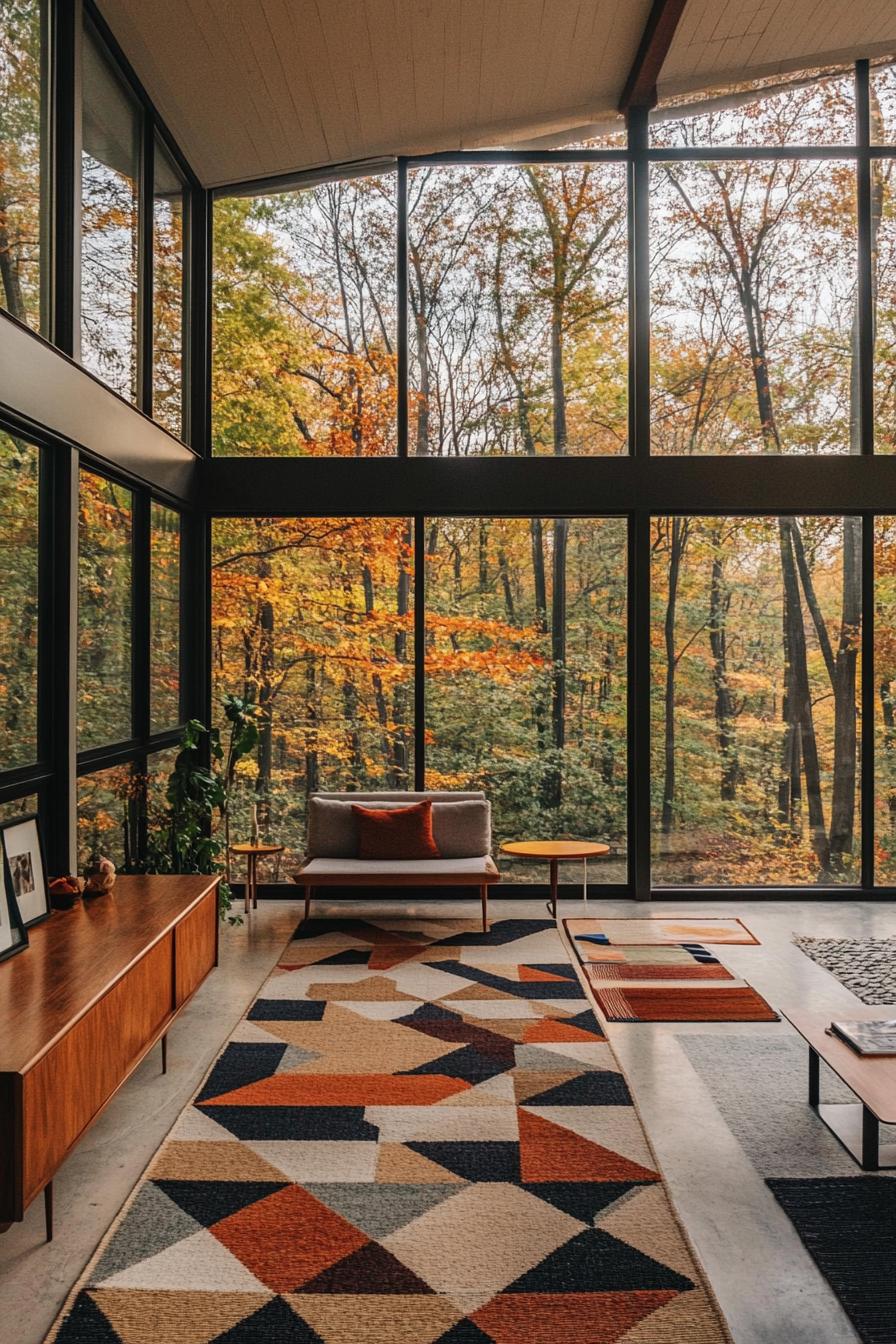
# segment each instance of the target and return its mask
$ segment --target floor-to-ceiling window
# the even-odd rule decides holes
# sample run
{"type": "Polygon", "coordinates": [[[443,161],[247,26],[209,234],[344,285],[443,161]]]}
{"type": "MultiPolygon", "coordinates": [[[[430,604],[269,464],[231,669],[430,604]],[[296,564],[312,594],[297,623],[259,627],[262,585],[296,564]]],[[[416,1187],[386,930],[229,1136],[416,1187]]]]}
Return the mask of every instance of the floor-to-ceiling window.
{"type": "Polygon", "coordinates": [[[36,330],[47,331],[46,301],[49,263],[46,244],[49,206],[47,162],[48,84],[47,73],[46,6],[43,0],[17,0],[0,10],[0,308],[36,330]]]}

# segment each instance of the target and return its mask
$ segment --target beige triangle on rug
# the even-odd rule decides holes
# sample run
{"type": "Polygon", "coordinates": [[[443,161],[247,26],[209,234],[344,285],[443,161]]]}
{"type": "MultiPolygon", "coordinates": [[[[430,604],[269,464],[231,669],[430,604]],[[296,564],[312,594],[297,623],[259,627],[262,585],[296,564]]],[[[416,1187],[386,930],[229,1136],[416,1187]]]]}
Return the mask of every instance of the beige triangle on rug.
{"type": "Polygon", "coordinates": [[[150,1174],[153,1180],[219,1181],[255,1181],[284,1182],[283,1173],[263,1159],[245,1143],[232,1139],[228,1141],[213,1142],[173,1141],[164,1145],[153,1165],[150,1174]]]}
{"type": "Polygon", "coordinates": [[[89,1294],[105,1316],[123,1344],[163,1344],[176,1339],[178,1344],[207,1344],[253,1314],[273,1298],[271,1294],[207,1291],[142,1291],[138,1296],[130,1289],[98,1288],[89,1294]]]}
{"type": "Polygon", "coordinates": [[[663,1187],[659,1184],[644,1186],[630,1192],[628,1196],[616,1202],[596,1218],[596,1227],[687,1278],[695,1279],[696,1269],[679,1230],[663,1187]]]}
{"type": "Polygon", "coordinates": [[[136,1262],[103,1282],[103,1288],[162,1290],[174,1292],[207,1290],[264,1294],[270,1296],[269,1290],[207,1229],[202,1229],[191,1236],[144,1260],[136,1262]]]}
{"type": "Polygon", "coordinates": [[[351,1341],[379,1341],[383,1344],[431,1344],[454,1326],[462,1314],[448,1297],[436,1294],[335,1294],[284,1294],[284,1299],[301,1319],[309,1323],[326,1344],[347,1344],[351,1341]]]}
{"type": "Polygon", "coordinates": [[[466,1184],[463,1178],[399,1143],[379,1143],[375,1181],[379,1183],[398,1184],[422,1184],[441,1183],[466,1184]]]}

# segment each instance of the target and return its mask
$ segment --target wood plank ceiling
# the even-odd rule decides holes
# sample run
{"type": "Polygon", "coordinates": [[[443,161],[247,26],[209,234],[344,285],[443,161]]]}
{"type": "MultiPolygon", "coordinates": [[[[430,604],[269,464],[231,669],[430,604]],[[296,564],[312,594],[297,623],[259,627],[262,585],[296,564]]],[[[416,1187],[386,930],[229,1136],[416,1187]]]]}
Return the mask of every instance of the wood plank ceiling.
{"type": "MultiPolygon", "coordinates": [[[[99,0],[105,18],[203,183],[213,186],[393,154],[515,144],[561,135],[592,124],[611,125],[651,9],[650,0],[251,0],[99,0]]],[[[716,87],[721,83],[896,50],[896,3],[885,0],[688,0],[659,80],[660,96],[716,87]]]]}

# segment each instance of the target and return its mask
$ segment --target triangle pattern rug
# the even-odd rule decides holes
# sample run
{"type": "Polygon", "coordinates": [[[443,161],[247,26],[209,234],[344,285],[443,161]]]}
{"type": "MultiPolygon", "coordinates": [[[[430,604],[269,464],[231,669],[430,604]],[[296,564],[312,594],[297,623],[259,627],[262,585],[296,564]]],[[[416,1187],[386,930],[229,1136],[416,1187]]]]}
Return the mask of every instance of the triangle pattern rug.
{"type": "Polygon", "coordinates": [[[590,1009],[552,920],[502,919],[485,935],[463,921],[344,920],[305,921],[133,1194],[48,1337],[59,1344],[401,1344],[617,1344],[717,1343],[728,1336],[679,1230],[618,1064],[590,1009]]]}

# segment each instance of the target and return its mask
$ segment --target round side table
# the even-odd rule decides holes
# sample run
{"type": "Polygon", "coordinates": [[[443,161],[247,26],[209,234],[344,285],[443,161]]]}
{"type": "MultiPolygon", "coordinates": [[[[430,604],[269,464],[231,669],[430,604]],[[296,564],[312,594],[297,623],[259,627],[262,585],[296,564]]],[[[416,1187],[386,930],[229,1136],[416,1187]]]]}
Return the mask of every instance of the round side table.
{"type": "Polygon", "coordinates": [[[551,889],[550,906],[552,914],[556,919],[558,891],[558,868],[561,861],[580,859],[584,861],[583,899],[587,902],[587,859],[604,856],[610,852],[610,847],[603,843],[568,840],[550,841],[524,841],[503,843],[500,847],[501,852],[510,856],[532,861],[548,861],[550,870],[550,885],[551,889]]]}
{"type": "Polygon", "coordinates": [[[230,846],[230,852],[234,857],[246,857],[245,913],[249,913],[250,909],[257,909],[257,867],[259,858],[272,856],[282,853],[284,849],[284,845],[266,844],[238,843],[230,846]]]}

